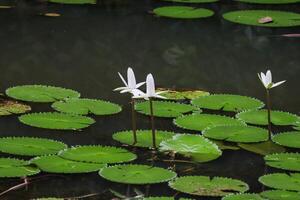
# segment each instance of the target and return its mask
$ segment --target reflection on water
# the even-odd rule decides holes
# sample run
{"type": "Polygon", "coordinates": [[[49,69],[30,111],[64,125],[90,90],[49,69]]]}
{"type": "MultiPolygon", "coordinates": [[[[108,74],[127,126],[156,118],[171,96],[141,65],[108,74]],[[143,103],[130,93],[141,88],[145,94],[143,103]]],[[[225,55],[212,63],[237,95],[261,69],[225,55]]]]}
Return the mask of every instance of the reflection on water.
{"type": "MultiPolygon", "coordinates": [[[[153,17],[148,11],[160,5],[168,5],[168,3],[149,1],[127,1],[123,2],[103,0],[97,6],[74,6],[47,4],[37,0],[35,1],[18,0],[16,9],[0,10],[0,21],[1,25],[0,36],[1,41],[0,50],[0,88],[3,92],[7,87],[24,84],[46,84],[66,87],[80,91],[85,97],[106,99],[124,105],[123,113],[109,117],[95,117],[98,123],[81,132],[68,132],[44,130],[30,127],[17,123],[16,116],[1,117],[0,136],[18,135],[37,136],[61,140],[70,145],[89,144],[120,145],[110,139],[113,132],[130,128],[128,98],[111,91],[121,84],[116,72],[125,72],[128,66],[132,66],[140,82],[148,72],[152,72],[160,86],[172,88],[199,88],[215,93],[236,93],[264,99],[264,91],[255,73],[271,69],[276,80],[287,79],[287,84],[272,90],[273,107],[299,114],[300,107],[298,90],[300,66],[300,38],[287,38],[278,36],[287,33],[300,33],[300,28],[272,29],[252,27],[233,24],[222,19],[221,14],[230,10],[254,8],[278,8],[300,12],[299,5],[279,6],[259,6],[223,1],[219,3],[202,5],[217,12],[214,17],[202,20],[184,21],[153,17]],[[36,15],[44,12],[52,12],[61,13],[61,17],[49,18],[36,15]]],[[[96,199],[112,199],[112,194],[107,190],[111,188],[123,194],[127,193],[127,186],[106,181],[98,177],[96,173],[82,175],[64,175],[43,177],[29,186],[27,190],[21,189],[2,197],[5,199],[26,199],[46,196],[73,197],[94,193],[102,193],[96,199]]],[[[262,188],[256,179],[265,172],[262,157],[243,151],[226,151],[220,159],[208,163],[196,165],[193,174],[217,176],[227,176],[244,180],[250,185],[252,192],[259,192],[262,188]]],[[[168,188],[166,184],[152,186],[148,189],[150,195],[175,195],[174,191],[168,188]]],[[[185,132],[172,125],[171,120],[156,120],[156,126],[161,129],[185,132]]],[[[0,191],[18,183],[16,179],[1,180],[0,191]]],[[[150,153],[139,151],[139,159],[137,163],[149,163],[150,153]]],[[[147,117],[139,115],[139,128],[150,128],[147,117]]],[[[37,111],[50,111],[49,105],[34,104],[33,109],[37,111]]],[[[194,166],[178,164],[177,171],[183,170],[194,166]]],[[[158,166],[169,167],[172,163],[158,162],[158,166]]],[[[144,185],[138,187],[143,193],[147,190],[144,185]]],[[[132,187],[130,194],[135,195],[132,187]]],[[[189,174],[184,172],[179,175],[189,174]]]]}

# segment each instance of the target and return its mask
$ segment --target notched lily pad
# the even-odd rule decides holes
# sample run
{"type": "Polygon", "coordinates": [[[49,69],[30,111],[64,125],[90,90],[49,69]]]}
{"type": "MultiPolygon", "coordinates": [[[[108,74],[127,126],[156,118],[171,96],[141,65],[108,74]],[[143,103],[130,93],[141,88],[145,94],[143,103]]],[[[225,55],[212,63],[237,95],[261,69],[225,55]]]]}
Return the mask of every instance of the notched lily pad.
{"type": "Polygon", "coordinates": [[[199,90],[184,89],[176,90],[171,89],[167,88],[159,88],[155,89],[159,92],[160,91],[165,91],[167,92],[160,94],[170,100],[183,100],[187,99],[189,100],[202,96],[206,96],[210,94],[210,93],[205,91],[199,90]]]}
{"type": "Polygon", "coordinates": [[[21,114],[27,112],[29,112],[31,109],[32,108],[28,105],[14,101],[8,100],[0,100],[0,116],[16,114],[21,114]]]}
{"type": "Polygon", "coordinates": [[[153,13],[158,16],[171,18],[180,19],[193,19],[206,18],[211,16],[215,13],[211,10],[202,8],[191,7],[189,6],[162,6],[164,7],[159,7],[153,10],[153,13]]]}
{"type": "Polygon", "coordinates": [[[258,194],[250,194],[244,193],[246,194],[231,194],[226,196],[221,199],[223,200],[267,200],[263,198],[258,194]]]}
{"type": "Polygon", "coordinates": [[[265,141],[267,142],[253,143],[238,143],[238,146],[243,149],[248,151],[262,155],[266,155],[274,153],[281,153],[286,151],[287,150],[283,147],[271,141],[265,141]]]}
{"type": "Polygon", "coordinates": [[[100,176],[110,181],[121,183],[130,184],[152,184],[166,182],[176,177],[176,173],[172,171],[163,168],[150,166],[146,165],[133,165],[130,164],[126,165],[117,165],[109,167],[103,168],[99,173],[100,176]]]}
{"type": "Polygon", "coordinates": [[[261,196],[271,200],[300,200],[300,192],[289,191],[283,190],[268,190],[260,193],[261,196]]]}
{"type": "Polygon", "coordinates": [[[181,192],[200,196],[223,196],[237,192],[244,192],[248,190],[249,188],[248,184],[240,180],[223,177],[215,177],[211,178],[207,176],[184,176],[182,177],[177,178],[174,180],[169,182],[169,186],[174,189],[181,192]]]}
{"type": "Polygon", "coordinates": [[[236,1],[248,3],[263,4],[287,4],[300,2],[300,0],[234,0],[236,1]]]}
{"type": "Polygon", "coordinates": [[[52,112],[46,112],[44,113],[36,113],[26,114],[19,117],[19,121],[27,125],[35,127],[48,129],[65,130],[76,130],[85,128],[91,125],[91,124],[95,123],[95,120],[89,117],[76,115],[60,113],[52,112]]]}
{"type": "Polygon", "coordinates": [[[273,141],[278,144],[283,146],[295,148],[300,148],[300,131],[292,131],[290,132],[285,132],[277,134],[272,137],[272,141],[273,141]]]}
{"type": "Polygon", "coordinates": [[[282,173],[272,173],[274,174],[269,174],[262,176],[259,178],[259,182],[271,188],[279,189],[284,190],[300,191],[300,173],[292,173],[288,174],[282,173]]]}
{"type": "Polygon", "coordinates": [[[101,100],[92,99],[88,99],[70,98],[72,99],[67,99],[63,101],[59,101],[52,104],[52,108],[53,108],[57,111],[71,114],[86,115],[90,113],[97,115],[109,115],[118,113],[122,110],[120,106],[116,104],[109,102],[101,100]]]}
{"type": "Polygon", "coordinates": [[[300,171],[300,154],[296,153],[280,153],[276,154],[266,155],[264,158],[266,165],[276,168],[287,170],[298,171],[300,171]]]}
{"type": "Polygon", "coordinates": [[[2,168],[10,166],[23,166],[28,165],[28,162],[24,160],[13,158],[0,158],[0,168],[2,168]]]}

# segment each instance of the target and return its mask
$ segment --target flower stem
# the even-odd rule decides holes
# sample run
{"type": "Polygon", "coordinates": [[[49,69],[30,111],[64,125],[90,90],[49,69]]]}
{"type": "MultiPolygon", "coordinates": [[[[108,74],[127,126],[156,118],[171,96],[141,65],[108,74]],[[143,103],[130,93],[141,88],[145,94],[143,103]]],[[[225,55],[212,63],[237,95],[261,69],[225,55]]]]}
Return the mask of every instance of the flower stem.
{"type": "Polygon", "coordinates": [[[136,126],[136,120],[135,105],[135,101],[132,97],[131,105],[132,109],[131,118],[132,116],[132,124],[133,140],[133,144],[131,145],[135,145],[137,142],[136,126]]]}
{"type": "Polygon", "coordinates": [[[268,127],[269,141],[271,138],[272,129],[271,120],[271,107],[270,92],[268,88],[266,91],[267,104],[268,116],[268,127]]]}
{"type": "Polygon", "coordinates": [[[153,102],[151,98],[149,99],[150,105],[151,122],[152,132],[152,145],[155,150],[156,148],[156,144],[155,129],[154,121],[153,108],[153,102]]]}

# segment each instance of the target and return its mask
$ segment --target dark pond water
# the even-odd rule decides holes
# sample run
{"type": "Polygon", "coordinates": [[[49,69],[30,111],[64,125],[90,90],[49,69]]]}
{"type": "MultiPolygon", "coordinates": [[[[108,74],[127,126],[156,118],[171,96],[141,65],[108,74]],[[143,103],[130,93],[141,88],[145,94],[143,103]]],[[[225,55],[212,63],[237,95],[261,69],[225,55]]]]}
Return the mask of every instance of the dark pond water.
{"type": "MultiPolygon", "coordinates": [[[[233,24],[222,19],[221,14],[231,10],[255,8],[288,10],[300,12],[300,5],[278,6],[261,6],[223,1],[219,3],[200,5],[214,10],[216,13],[214,17],[208,19],[188,21],[174,20],[154,17],[147,12],[158,6],[172,4],[156,1],[136,0],[115,1],[105,0],[94,6],[77,6],[49,4],[39,1],[16,0],[14,9],[0,10],[0,71],[0,92],[11,86],[26,84],[45,84],[65,87],[80,91],[84,97],[105,99],[123,105],[123,112],[113,117],[95,117],[97,124],[80,132],[51,131],[29,127],[19,123],[16,116],[0,117],[0,136],[36,136],[60,140],[70,145],[87,144],[121,145],[111,140],[112,133],[130,128],[128,96],[112,92],[112,89],[122,84],[117,75],[118,71],[124,73],[129,65],[134,68],[138,80],[144,80],[147,73],[153,73],[158,85],[173,88],[199,88],[215,93],[231,93],[252,96],[264,100],[264,91],[256,73],[270,68],[276,80],[287,79],[287,84],[272,90],[273,108],[284,110],[299,114],[300,106],[299,86],[300,82],[300,38],[287,38],[278,36],[287,33],[300,33],[300,28],[275,29],[251,27],[233,24]],[[57,18],[50,18],[39,16],[40,12],[56,12],[63,15],[57,18]]],[[[102,194],[90,199],[112,199],[113,195],[107,189],[112,189],[124,194],[134,195],[133,187],[107,182],[94,173],[80,175],[60,175],[46,176],[42,174],[27,189],[23,188],[0,197],[0,199],[27,199],[50,196],[59,197],[73,197],[96,193],[102,194]]],[[[244,180],[249,184],[252,192],[261,192],[263,188],[256,179],[263,174],[265,169],[262,156],[242,151],[224,151],[223,156],[217,160],[208,163],[196,165],[177,165],[178,175],[196,174],[214,176],[225,176],[244,180]],[[191,172],[183,172],[190,167],[196,168],[191,172]]],[[[136,187],[147,194],[171,196],[177,194],[165,184],[161,185],[141,186],[136,187]]],[[[186,132],[175,127],[170,120],[155,120],[158,129],[186,132]]],[[[0,180],[0,192],[21,182],[17,179],[0,180]]],[[[137,150],[139,157],[136,163],[151,163],[145,160],[152,157],[150,152],[137,150]]],[[[148,129],[150,125],[147,117],[139,115],[138,127],[148,129]]],[[[33,111],[51,111],[49,105],[33,104],[33,111]]],[[[156,162],[157,166],[169,167],[170,163],[156,162]]],[[[180,193],[177,197],[192,197],[180,193]]],[[[204,197],[198,199],[221,199],[204,197]]]]}

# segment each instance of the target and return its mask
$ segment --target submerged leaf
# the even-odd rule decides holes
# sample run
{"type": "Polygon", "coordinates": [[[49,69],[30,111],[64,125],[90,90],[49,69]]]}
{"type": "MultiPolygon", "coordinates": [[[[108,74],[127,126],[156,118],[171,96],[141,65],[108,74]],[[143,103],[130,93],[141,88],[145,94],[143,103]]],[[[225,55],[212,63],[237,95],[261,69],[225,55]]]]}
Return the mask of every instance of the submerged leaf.
{"type": "Polygon", "coordinates": [[[264,142],[250,144],[244,143],[238,143],[238,146],[243,149],[248,151],[262,155],[267,155],[273,153],[278,153],[285,152],[286,150],[285,148],[279,145],[278,145],[271,141],[268,141],[264,142]]]}
{"type": "Polygon", "coordinates": [[[259,182],[271,188],[286,190],[299,191],[300,191],[300,173],[292,173],[288,174],[282,173],[272,173],[274,174],[269,174],[262,176],[259,178],[259,182]]]}
{"type": "Polygon", "coordinates": [[[27,112],[31,110],[31,107],[28,105],[23,104],[15,101],[5,100],[1,101],[0,99],[0,116],[6,115],[17,114],[21,114],[27,112]]]}
{"type": "Polygon", "coordinates": [[[200,8],[185,6],[162,6],[164,7],[159,7],[153,10],[153,12],[155,15],[165,17],[179,19],[196,19],[209,17],[213,15],[214,13],[213,11],[208,9],[200,8]]]}
{"type": "Polygon", "coordinates": [[[280,153],[276,154],[266,155],[264,158],[266,165],[276,168],[283,169],[287,170],[300,171],[300,154],[296,153],[280,153]]]}

